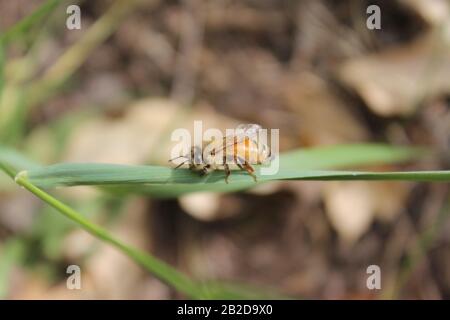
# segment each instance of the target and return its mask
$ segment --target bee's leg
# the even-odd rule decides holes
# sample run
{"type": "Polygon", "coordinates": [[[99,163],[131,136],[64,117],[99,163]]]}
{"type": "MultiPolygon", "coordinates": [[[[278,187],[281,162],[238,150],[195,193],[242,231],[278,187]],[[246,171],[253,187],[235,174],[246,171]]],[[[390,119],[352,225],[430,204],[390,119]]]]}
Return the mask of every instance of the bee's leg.
{"type": "Polygon", "coordinates": [[[257,178],[255,174],[254,173],[255,170],[254,169],[247,161],[239,157],[237,157],[236,162],[237,166],[242,170],[246,171],[249,175],[253,177],[254,181],[257,182],[257,178]]]}
{"type": "Polygon", "coordinates": [[[226,162],[224,165],[225,175],[225,181],[228,185],[228,179],[231,173],[229,166],[226,162]]]}
{"type": "Polygon", "coordinates": [[[223,154],[222,160],[224,168],[225,174],[225,181],[228,185],[228,179],[231,173],[228,162],[227,161],[227,156],[225,152],[223,154]]]}
{"type": "Polygon", "coordinates": [[[174,168],[174,170],[177,169],[186,163],[188,160],[186,160],[182,162],[174,168]]]}
{"type": "Polygon", "coordinates": [[[210,164],[208,164],[204,166],[200,171],[200,175],[203,176],[209,174],[210,164]]]}
{"type": "Polygon", "coordinates": [[[183,161],[174,168],[175,169],[177,169],[187,162],[189,162],[189,158],[186,156],[180,156],[173,158],[169,160],[168,161],[168,162],[172,162],[177,159],[181,158],[185,158],[186,160],[183,161]]]}

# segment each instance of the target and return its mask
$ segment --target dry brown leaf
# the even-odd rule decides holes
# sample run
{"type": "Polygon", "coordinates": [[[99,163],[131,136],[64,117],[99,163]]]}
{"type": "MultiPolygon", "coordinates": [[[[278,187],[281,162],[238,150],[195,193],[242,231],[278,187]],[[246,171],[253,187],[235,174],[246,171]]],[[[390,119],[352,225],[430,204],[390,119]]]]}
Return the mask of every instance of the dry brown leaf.
{"type": "Polygon", "coordinates": [[[124,117],[112,119],[100,116],[84,123],[76,128],[69,139],[66,153],[63,160],[74,162],[99,162],[129,164],[141,164],[146,163],[150,157],[153,164],[162,164],[167,165],[167,161],[170,157],[170,150],[176,143],[170,141],[172,130],[178,128],[185,128],[193,133],[194,120],[203,120],[203,129],[212,128],[217,128],[221,130],[228,128],[234,128],[239,122],[219,115],[199,106],[183,117],[184,109],[167,99],[160,99],[150,98],[133,104],[127,107],[124,117]]]}
{"type": "Polygon", "coordinates": [[[325,184],[324,193],[324,200],[327,214],[332,225],[343,240],[349,243],[357,241],[369,228],[372,222],[375,218],[385,222],[392,221],[396,216],[402,212],[404,204],[410,188],[410,184],[393,182],[333,182],[325,184]]]}
{"type": "Polygon", "coordinates": [[[339,235],[345,242],[352,243],[356,241],[363,234],[367,231],[373,221],[374,213],[374,205],[370,187],[365,182],[354,182],[344,183],[334,182],[326,184],[324,199],[327,213],[331,223],[339,235]]]}
{"type": "Polygon", "coordinates": [[[11,296],[11,299],[16,300],[62,300],[95,299],[96,297],[93,291],[92,282],[87,277],[82,279],[82,290],[69,290],[66,285],[66,282],[62,282],[54,286],[52,285],[38,274],[27,274],[23,273],[19,282],[15,285],[16,287],[11,296]]]}
{"type": "Polygon", "coordinates": [[[196,193],[183,196],[179,199],[180,206],[189,214],[197,219],[205,221],[213,221],[231,217],[242,213],[241,203],[235,198],[231,196],[228,197],[213,193],[196,193]]]}
{"type": "Polygon", "coordinates": [[[220,207],[220,195],[214,193],[200,192],[180,197],[179,202],[181,207],[188,213],[192,216],[200,220],[207,221],[213,220],[217,217],[220,207]]]}
{"type": "Polygon", "coordinates": [[[444,22],[450,15],[450,5],[448,0],[426,0],[428,1],[420,0],[400,0],[401,3],[411,8],[427,22],[431,25],[437,25],[444,22]]]}
{"type": "Polygon", "coordinates": [[[405,203],[407,203],[407,197],[411,189],[412,184],[404,182],[379,182],[373,183],[365,182],[371,185],[372,193],[372,197],[374,198],[375,208],[375,214],[377,219],[385,222],[389,222],[396,218],[404,209],[405,203]]]}
{"type": "Polygon", "coordinates": [[[371,110],[378,115],[387,116],[409,115],[415,111],[419,103],[423,98],[432,97],[450,92],[450,84],[448,80],[450,73],[450,49],[448,32],[444,29],[430,33],[407,45],[388,49],[380,53],[356,59],[349,60],[341,65],[338,69],[338,76],[344,84],[353,89],[360,95],[371,110]]]}
{"type": "Polygon", "coordinates": [[[171,103],[167,100],[157,99],[150,99],[139,102],[128,107],[125,116],[119,119],[112,119],[101,117],[87,121],[76,128],[68,142],[67,151],[63,161],[84,162],[98,162],[132,164],[139,164],[145,162],[158,138],[158,134],[167,126],[169,125],[178,110],[177,106],[171,103]]]}

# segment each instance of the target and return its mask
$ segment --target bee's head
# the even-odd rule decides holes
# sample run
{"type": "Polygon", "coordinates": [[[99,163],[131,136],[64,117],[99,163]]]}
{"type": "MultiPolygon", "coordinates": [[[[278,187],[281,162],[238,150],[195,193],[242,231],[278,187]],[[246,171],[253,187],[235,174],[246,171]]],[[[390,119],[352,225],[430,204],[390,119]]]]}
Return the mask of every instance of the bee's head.
{"type": "Polygon", "coordinates": [[[190,154],[189,168],[194,171],[202,171],[204,166],[203,161],[203,157],[201,148],[198,146],[192,146],[190,154]]]}
{"type": "Polygon", "coordinates": [[[203,162],[203,158],[202,149],[198,146],[192,146],[191,150],[190,159],[190,164],[193,165],[201,165],[203,162]]]}

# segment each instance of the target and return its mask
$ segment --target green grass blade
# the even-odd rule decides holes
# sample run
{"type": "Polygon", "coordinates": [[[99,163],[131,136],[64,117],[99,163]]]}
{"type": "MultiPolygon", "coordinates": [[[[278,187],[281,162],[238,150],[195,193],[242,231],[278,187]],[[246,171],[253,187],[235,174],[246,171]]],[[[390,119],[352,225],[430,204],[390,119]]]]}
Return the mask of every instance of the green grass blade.
{"type": "Polygon", "coordinates": [[[16,151],[10,148],[0,145],[0,164],[7,166],[11,169],[11,173],[15,176],[18,172],[23,170],[30,169],[38,168],[39,166],[38,164],[22,155],[16,151]]]}
{"type": "MultiPolygon", "coordinates": [[[[28,177],[35,185],[45,188],[51,188],[61,186],[90,185],[102,186],[112,191],[122,193],[142,193],[157,197],[175,197],[186,193],[199,191],[226,192],[241,190],[255,186],[253,179],[244,172],[234,170],[227,185],[224,181],[224,172],[217,171],[207,176],[201,177],[185,169],[174,170],[168,167],[154,166],[132,166],[112,164],[88,163],[63,163],[34,169],[28,171],[28,177]]],[[[321,169],[340,167],[347,165],[365,165],[379,162],[388,163],[397,162],[418,157],[421,153],[421,149],[393,147],[381,145],[346,145],[319,148],[289,152],[280,156],[280,168],[277,174],[268,176],[261,175],[256,167],[256,174],[260,183],[276,180],[354,180],[449,181],[450,172],[445,171],[387,172],[344,171],[330,171],[321,169]]]]}
{"type": "Polygon", "coordinates": [[[427,154],[427,149],[416,147],[393,146],[384,144],[345,144],[343,145],[335,145],[290,151],[282,154],[280,160],[284,169],[292,168],[299,169],[314,169],[314,170],[335,168],[363,166],[378,164],[396,163],[416,159],[427,154]]]}
{"type": "MultiPolygon", "coordinates": [[[[86,231],[92,234],[99,239],[115,247],[162,281],[189,297],[197,299],[252,299],[272,297],[278,297],[273,294],[268,295],[254,288],[248,288],[241,285],[237,286],[229,283],[221,283],[213,281],[204,282],[192,280],[169,265],[153,256],[136,248],[130,246],[115,238],[106,230],[99,226],[95,225],[75,210],[50,195],[34,185],[27,179],[25,171],[16,175],[17,171],[26,167],[31,168],[37,168],[37,165],[31,161],[27,160],[19,154],[7,148],[0,147],[0,169],[2,169],[20,185],[48,204],[70,220],[76,223],[86,231]]],[[[6,259],[2,259],[0,265],[0,294],[6,295],[6,287],[1,287],[7,283],[2,277],[7,277],[10,264],[6,259]]]]}
{"type": "Polygon", "coordinates": [[[108,38],[119,26],[125,17],[139,7],[144,2],[139,0],[115,0],[106,12],[89,28],[77,42],[67,49],[65,53],[56,60],[45,72],[38,81],[32,83],[28,89],[28,102],[30,108],[44,101],[58,90],[58,88],[76,72],[93,51],[98,46],[108,38]]]}
{"type": "Polygon", "coordinates": [[[48,0],[41,5],[31,14],[25,17],[2,34],[0,34],[0,43],[5,45],[9,43],[13,40],[24,34],[40,21],[58,6],[61,0],[48,0]]]}
{"type": "Polygon", "coordinates": [[[4,44],[0,41],[0,105],[1,107],[1,102],[3,91],[4,86],[5,82],[5,75],[4,77],[5,71],[5,63],[6,57],[5,48],[4,44]]]}
{"type": "Polygon", "coordinates": [[[7,118],[4,124],[0,129],[0,139],[1,143],[8,145],[14,145],[19,143],[22,139],[24,135],[25,131],[27,112],[24,96],[19,96],[12,111],[6,118],[7,118]]]}
{"type": "Polygon", "coordinates": [[[23,187],[54,208],[59,212],[82,227],[82,228],[96,237],[108,243],[117,248],[136,262],[144,267],[158,278],[164,282],[190,297],[197,298],[202,298],[204,295],[204,290],[202,285],[195,282],[183,274],[179,272],[167,264],[152,256],[144,252],[130,246],[115,238],[104,229],[92,223],[74,210],[45,192],[32,184],[23,173],[16,176],[15,180],[17,184],[23,187]]]}
{"type": "MultiPolygon", "coordinates": [[[[200,191],[221,192],[228,192],[249,188],[257,184],[245,172],[234,172],[227,185],[224,181],[224,172],[214,172],[206,177],[201,177],[185,169],[175,171],[166,167],[150,166],[131,166],[107,164],[72,164],[68,163],[49,166],[28,171],[29,179],[35,184],[45,188],[49,188],[61,186],[90,185],[105,186],[114,191],[134,193],[143,193],[155,196],[177,196],[187,193],[200,191]]],[[[424,171],[390,172],[341,171],[280,169],[276,175],[268,176],[262,176],[257,173],[259,183],[277,180],[310,180],[319,181],[342,180],[378,180],[450,182],[450,171],[424,171]]]]}
{"type": "MultiPolygon", "coordinates": [[[[253,288],[248,288],[231,284],[214,282],[199,282],[191,279],[164,262],[149,254],[126,244],[114,237],[106,230],[99,226],[92,223],[81,214],[32,184],[27,178],[25,171],[18,174],[15,178],[16,183],[23,187],[54,208],[63,215],[83,228],[83,229],[99,239],[113,246],[142,266],[156,277],[170,286],[189,297],[197,299],[249,299],[264,298],[269,296],[253,288]]],[[[279,297],[271,293],[270,297],[279,297]]]]}
{"type": "Polygon", "coordinates": [[[398,299],[400,293],[412,275],[415,269],[419,266],[421,261],[423,260],[427,253],[432,247],[436,239],[446,226],[446,221],[450,215],[450,200],[447,195],[446,200],[442,206],[435,220],[431,222],[429,226],[419,233],[415,245],[410,248],[406,253],[397,276],[396,281],[392,288],[384,293],[385,297],[386,298],[391,300],[398,299]]]}
{"type": "MultiPolygon", "coordinates": [[[[229,192],[241,190],[255,186],[254,182],[246,173],[237,171],[233,172],[229,184],[225,184],[223,172],[214,172],[210,175],[201,177],[185,169],[174,170],[168,167],[150,166],[133,166],[93,163],[89,164],[71,163],[64,163],[44,167],[28,164],[16,153],[7,148],[0,149],[0,162],[4,166],[21,164],[18,169],[29,169],[27,174],[30,181],[37,186],[44,188],[49,188],[61,186],[92,185],[99,186],[118,193],[143,193],[155,197],[176,197],[189,192],[203,191],[222,192],[229,192]]],[[[343,171],[324,171],[324,169],[348,166],[360,166],[378,163],[393,163],[413,159],[423,155],[423,150],[416,148],[395,147],[383,145],[360,144],[362,145],[351,145],[331,146],[299,150],[286,153],[280,156],[280,171],[274,176],[262,176],[257,172],[259,183],[275,180],[403,180],[426,181],[448,181],[448,172],[444,171],[414,172],[367,172],[343,171]]]]}

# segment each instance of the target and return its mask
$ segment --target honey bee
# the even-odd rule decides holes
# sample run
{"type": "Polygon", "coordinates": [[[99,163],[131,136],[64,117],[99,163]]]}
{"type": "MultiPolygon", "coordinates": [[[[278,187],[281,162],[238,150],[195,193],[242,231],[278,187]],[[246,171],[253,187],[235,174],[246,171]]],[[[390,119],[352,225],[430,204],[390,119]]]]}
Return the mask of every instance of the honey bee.
{"type": "Polygon", "coordinates": [[[203,150],[198,146],[192,146],[189,154],[171,159],[170,158],[169,162],[179,158],[186,159],[180,163],[175,169],[176,169],[187,163],[189,165],[189,169],[202,175],[206,175],[215,170],[225,170],[225,182],[228,183],[228,179],[234,167],[247,172],[256,182],[257,180],[254,169],[252,165],[265,163],[271,160],[271,150],[266,144],[258,143],[257,138],[260,131],[262,129],[260,125],[254,124],[243,124],[238,126],[235,134],[229,135],[221,139],[212,141],[205,145],[203,150]]]}

